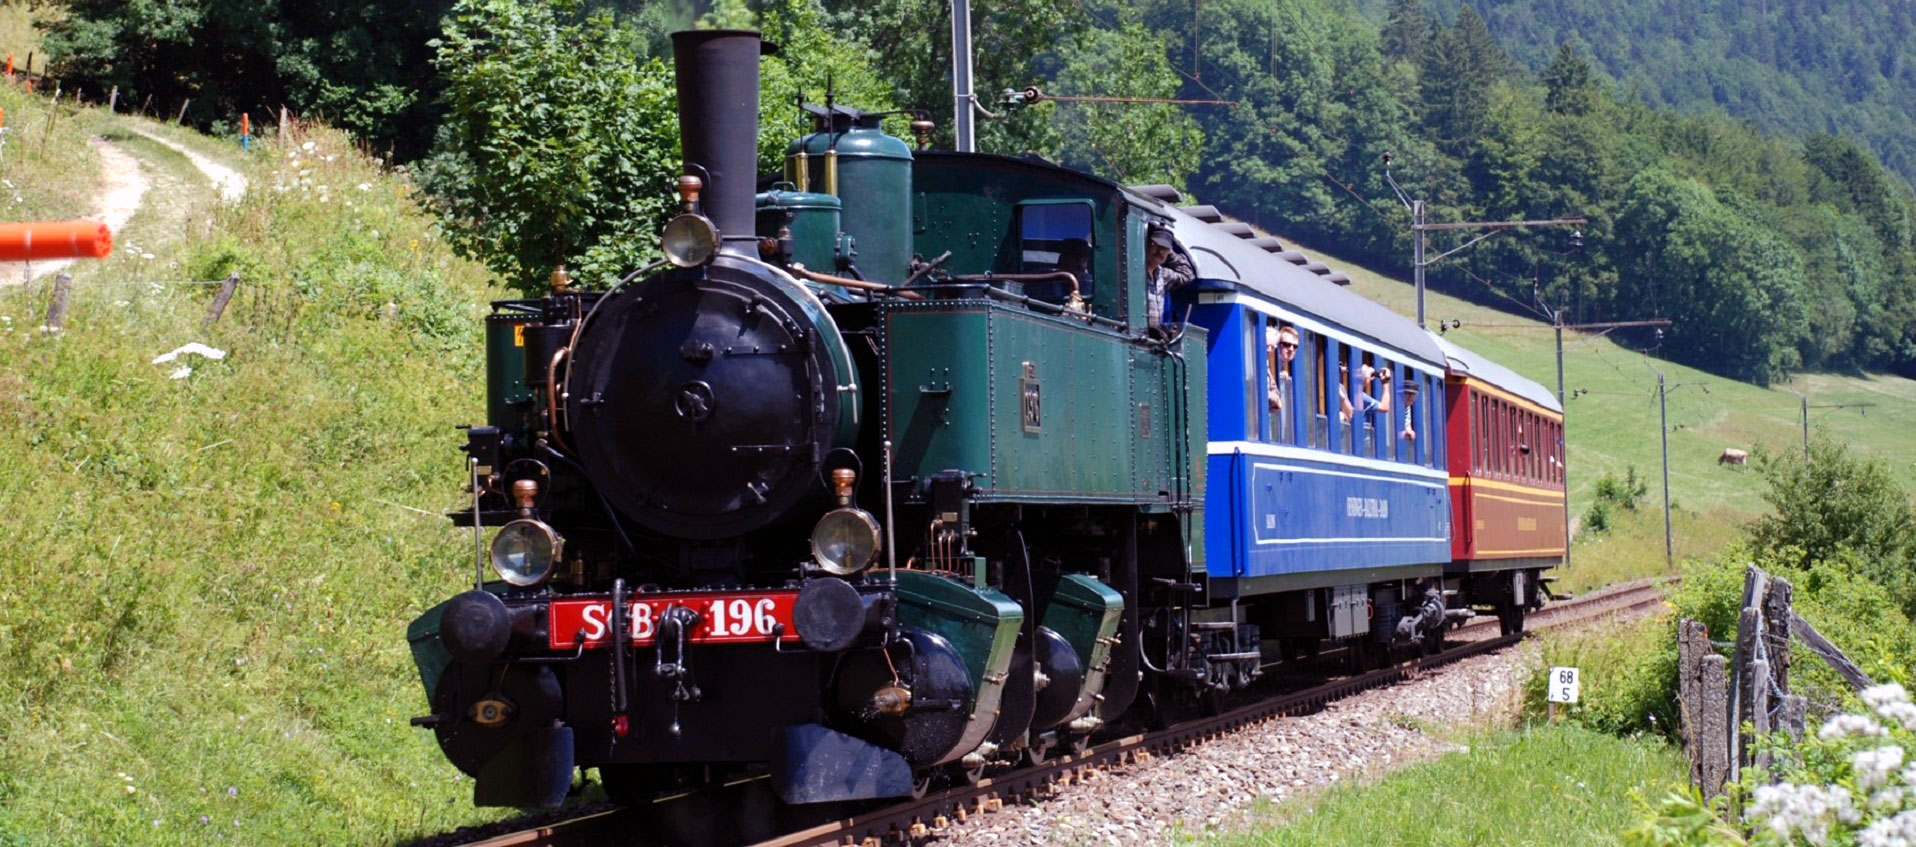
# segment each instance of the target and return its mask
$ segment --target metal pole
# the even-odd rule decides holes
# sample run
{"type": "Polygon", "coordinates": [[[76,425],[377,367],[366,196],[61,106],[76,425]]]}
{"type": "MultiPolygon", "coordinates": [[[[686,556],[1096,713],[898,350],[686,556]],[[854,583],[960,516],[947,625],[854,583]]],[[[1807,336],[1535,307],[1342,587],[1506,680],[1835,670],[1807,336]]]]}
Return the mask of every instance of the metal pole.
{"type": "Polygon", "coordinates": [[[1414,280],[1416,296],[1416,318],[1420,329],[1426,326],[1425,301],[1425,275],[1426,271],[1425,260],[1424,204],[1422,200],[1412,200],[1414,244],[1414,280]]]}
{"type": "Polygon", "coordinates": [[[1564,415],[1564,421],[1560,429],[1560,436],[1564,443],[1564,458],[1557,470],[1564,488],[1563,517],[1565,547],[1564,566],[1569,568],[1571,557],[1570,549],[1572,537],[1570,520],[1568,475],[1567,416],[1568,409],[1565,396],[1564,381],[1563,345],[1562,335],[1564,325],[1561,309],[1553,312],[1553,321],[1555,333],[1557,380],[1557,396],[1564,415]]]}
{"type": "Polygon", "coordinates": [[[1810,462],[1810,440],[1807,396],[1803,395],[1801,399],[1801,412],[1804,458],[1806,465],[1810,462]]]}
{"type": "Polygon", "coordinates": [[[1673,566],[1673,540],[1670,516],[1670,495],[1667,432],[1667,411],[1665,381],[1663,374],[1658,372],[1658,390],[1660,425],[1660,434],[1662,446],[1663,504],[1666,542],[1666,567],[1673,566]]]}
{"type": "Polygon", "coordinates": [[[975,152],[972,57],[971,52],[972,39],[969,0],[952,0],[952,26],[955,148],[958,152],[975,152]]]}

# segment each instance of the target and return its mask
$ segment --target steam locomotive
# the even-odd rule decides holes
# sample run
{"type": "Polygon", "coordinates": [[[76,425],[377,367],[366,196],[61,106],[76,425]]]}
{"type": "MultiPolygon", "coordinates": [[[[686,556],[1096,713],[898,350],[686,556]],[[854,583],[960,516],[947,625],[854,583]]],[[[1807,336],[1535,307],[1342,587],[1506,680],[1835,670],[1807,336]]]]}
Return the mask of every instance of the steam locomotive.
{"type": "Polygon", "coordinates": [[[1032,158],[916,149],[881,130],[878,116],[839,106],[811,109],[815,131],[791,143],[783,173],[760,180],[755,155],[760,39],[748,31],[696,31],[673,36],[685,165],[679,215],[662,232],[664,262],[598,292],[559,286],[541,298],[498,302],[486,325],[488,420],[465,433],[472,501],[454,520],[475,532],[476,586],[423,614],[407,633],[431,709],[421,718],[485,805],[550,806],[564,800],[577,769],[594,767],[613,798],[634,803],[684,786],[755,780],[789,807],[910,795],[937,779],[976,779],[993,764],[1033,759],[1249,684],[1270,662],[1340,644],[1361,659],[1400,645],[1440,645],[1444,629],[1480,611],[1498,614],[1509,632],[1545,599],[1544,572],[1563,558],[1562,408],[1548,391],[1339,286],[1341,275],[1159,187],[1129,188],[1032,158]],[[1165,327],[1147,327],[1144,243],[1155,228],[1173,232],[1198,272],[1164,307],[1165,327]],[[1282,336],[1297,350],[1278,358],[1269,339],[1282,336]]]}

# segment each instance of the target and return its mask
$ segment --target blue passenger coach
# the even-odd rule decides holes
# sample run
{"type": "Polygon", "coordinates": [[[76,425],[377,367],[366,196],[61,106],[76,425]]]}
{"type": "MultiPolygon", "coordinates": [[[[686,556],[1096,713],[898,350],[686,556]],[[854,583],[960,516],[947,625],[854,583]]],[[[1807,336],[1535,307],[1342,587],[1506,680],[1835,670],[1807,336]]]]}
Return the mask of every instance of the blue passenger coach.
{"type": "Polygon", "coordinates": [[[1173,298],[1168,315],[1208,329],[1208,492],[1205,505],[1208,592],[1219,619],[1260,628],[1264,638],[1294,638],[1299,644],[1365,635],[1380,641],[1441,637],[1441,627],[1470,613],[1446,613],[1442,576],[1451,551],[1443,408],[1445,356],[1431,335],[1413,322],[1340,286],[1328,269],[1237,223],[1219,223],[1208,206],[1165,211],[1196,266],[1197,282],[1173,298]],[[1398,623],[1429,602],[1436,606],[1401,632],[1398,623]],[[1275,347],[1278,342],[1296,345],[1287,363],[1275,347]]]}

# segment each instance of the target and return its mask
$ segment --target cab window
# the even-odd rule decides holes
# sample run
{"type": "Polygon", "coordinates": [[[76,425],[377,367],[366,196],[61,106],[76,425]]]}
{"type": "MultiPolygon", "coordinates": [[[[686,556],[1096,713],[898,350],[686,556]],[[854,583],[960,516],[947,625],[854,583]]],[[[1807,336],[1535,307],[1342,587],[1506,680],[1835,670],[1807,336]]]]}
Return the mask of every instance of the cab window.
{"type": "MultiPolygon", "coordinates": [[[[1082,201],[1058,201],[1043,203],[1025,203],[1018,206],[1021,266],[1020,273],[1044,273],[1066,271],[1077,275],[1080,294],[1087,301],[1092,298],[1095,288],[1093,253],[1093,211],[1090,203],[1082,201]]],[[[1027,283],[1026,291],[1029,295],[1048,302],[1063,303],[1071,292],[1068,281],[1027,283]]]]}

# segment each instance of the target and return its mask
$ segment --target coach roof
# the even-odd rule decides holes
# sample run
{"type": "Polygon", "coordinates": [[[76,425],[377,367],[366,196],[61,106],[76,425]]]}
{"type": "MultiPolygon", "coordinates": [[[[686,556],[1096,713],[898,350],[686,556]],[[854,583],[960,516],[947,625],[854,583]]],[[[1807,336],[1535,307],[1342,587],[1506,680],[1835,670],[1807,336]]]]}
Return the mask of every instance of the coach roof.
{"type": "Polygon", "coordinates": [[[1443,350],[1446,361],[1451,369],[1530,401],[1551,411],[1562,414],[1562,405],[1554,394],[1543,386],[1514,372],[1503,366],[1433,333],[1430,338],[1443,350]]]}
{"type": "Polygon", "coordinates": [[[1348,331],[1435,364],[1445,362],[1444,352],[1418,324],[1371,300],[1342,287],[1324,276],[1285,260],[1254,243],[1174,207],[1145,200],[1171,221],[1177,237],[1191,254],[1200,280],[1224,281],[1348,331]]]}

